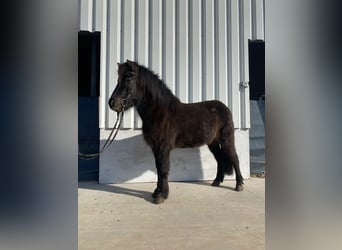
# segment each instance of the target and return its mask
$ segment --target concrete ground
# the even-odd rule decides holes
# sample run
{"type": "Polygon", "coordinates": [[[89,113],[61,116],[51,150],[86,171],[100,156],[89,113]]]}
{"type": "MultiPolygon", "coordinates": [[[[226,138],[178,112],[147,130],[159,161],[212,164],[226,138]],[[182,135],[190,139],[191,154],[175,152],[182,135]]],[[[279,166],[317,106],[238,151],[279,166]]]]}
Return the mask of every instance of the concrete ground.
{"type": "Polygon", "coordinates": [[[157,205],[152,203],[151,193],[155,187],[156,183],[145,183],[106,185],[93,182],[80,182],[78,195],[79,233],[79,249],[158,249],[170,250],[175,249],[208,249],[213,250],[234,249],[265,249],[265,178],[251,178],[246,180],[243,192],[234,192],[235,182],[226,180],[220,187],[212,187],[209,182],[170,182],[170,196],[163,204],[157,205]]]}

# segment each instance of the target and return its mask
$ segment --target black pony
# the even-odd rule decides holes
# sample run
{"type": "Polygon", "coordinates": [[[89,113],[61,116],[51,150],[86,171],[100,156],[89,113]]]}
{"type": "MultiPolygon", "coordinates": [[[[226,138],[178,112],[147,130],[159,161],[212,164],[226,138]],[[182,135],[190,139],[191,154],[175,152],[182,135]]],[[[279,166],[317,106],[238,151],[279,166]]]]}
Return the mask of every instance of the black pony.
{"type": "Polygon", "coordinates": [[[109,100],[109,105],[111,109],[117,112],[121,112],[135,106],[142,120],[143,126],[142,130],[144,138],[147,143],[151,148],[154,154],[158,177],[157,187],[152,195],[156,204],[162,203],[169,195],[168,176],[170,164],[169,157],[171,150],[176,147],[196,147],[207,144],[210,150],[213,154],[217,162],[217,174],[212,186],[219,186],[224,179],[224,174],[232,175],[234,168],[236,176],[236,191],[243,191],[243,178],[240,172],[239,162],[234,143],[234,129],[231,111],[222,103],[215,100],[189,104],[184,104],[176,97],[172,93],[158,76],[148,69],[134,62],[128,61],[122,64],[118,64],[118,82],[116,87],[109,100]]]}

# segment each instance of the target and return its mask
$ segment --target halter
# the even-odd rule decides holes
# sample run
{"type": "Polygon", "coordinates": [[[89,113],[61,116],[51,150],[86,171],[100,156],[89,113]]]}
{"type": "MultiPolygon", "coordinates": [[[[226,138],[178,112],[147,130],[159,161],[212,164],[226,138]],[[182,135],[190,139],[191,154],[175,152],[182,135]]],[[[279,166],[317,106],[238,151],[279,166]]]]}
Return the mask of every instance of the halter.
{"type": "MultiPolygon", "coordinates": [[[[80,152],[78,153],[78,157],[83,160],[89,160],[94,159],[98,157],[106,150],[107,150],[114,140],[116,136],[117,135],[123,119],[125,108],[127,104],[127,101],[131,98],[131,94],[135,88],[137,79],[136,77],[132,78],[128,80],[135,80],[135,82],[129,92],[127,96],[121,100],[122,111],[118,112],[117,113],[117,118],[115,123],[110,134],[102,148],[99,153],[84,154],[80,152]]],[[[133,74],[134,76],[137,74],[133,74]]]]}
{"type": "MultiPolygon", "coordinates": [[[[102,148],[99,153],[84,154],[80,152],[78,153],[78,157],[83,160],[89,160],[94,159],[98,157],[106,150],[107,150],[114,140],[116,136],[117,135],[123,119],[124,113],[124,111],[122,111],[121,112],[117,112],[117,118],[115,123],[110,134],[102,148]]],[[[123,106],[123,110],[126,104],[122,102],[121,105],[123,106]]]]}
{"type": "Polygon", "coordinates": [[[123,112],[126,105],[127,105],[127,101],[131,98],[131,93],[135,90],[137,82],[137,78],[136,73],[134,73],[132,72],[133,77],[131,77],[127,80],[131,81],[135,81],[134,82],[133,86],[129,89],[127,96],[121,100],[121,104],[123,109],[123,112]]]}

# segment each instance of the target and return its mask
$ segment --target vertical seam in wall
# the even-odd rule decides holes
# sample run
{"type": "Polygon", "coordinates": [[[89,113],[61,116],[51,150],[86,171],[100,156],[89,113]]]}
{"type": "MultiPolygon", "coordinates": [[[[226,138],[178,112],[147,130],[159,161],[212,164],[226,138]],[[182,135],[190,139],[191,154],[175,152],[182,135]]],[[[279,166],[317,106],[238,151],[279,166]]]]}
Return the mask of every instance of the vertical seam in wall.
{"type": "Polygon", "coordinates": [[[78,31],[82,30],[81,29],[81,20],[82,10],[81,12],[82,6],[82,0],[78,0],[78,31]]]}
{"type": "MultiPolygon", "coordinates": [[[[119,7],[118,5],[118,9],[120,9],[119,14],[118,12],[119,17],[115,19],[118,20],[120,22],[118,26],[117,24],[117,32],[118,32],[117,36],[119,36],[118,41],[117,47],[115,48],[116,52],[117,54],[118,52],[117,59],[121,61],[121,56],[123,55],[122,51],[123,35],[123,24],[122,20],[123,16],[122,11],[122,1],[125,1],[123,0],[117,0],[120,5],[119,7]],[[121,28],[118,28],[119,27],[121,28]]],[[[109,0],[107,1],[111,1],[113,0],[109,0]]]]}
{"type": "Polygon", "coordinates": [[[188,45],[187,43],[188,49],[188,66],[187,64],[188,70],[188,103],[193,102],[193,89],[194,91],[193,84],[193,56],[192,58],[193,52],[193,46],[190,46],[193,38],[193,24],[192,20],[193,16],[193,1],[191,0],[189,0],[188,7],[188,45]]]}
{"type": "MultiPolygon", "coordinates": [[[[139,42],[138,29],[139,11],[139,0],[135,0],[134,3],[134,40],[134,55],[133,57],[136,62],[138,61],[138,46],[139,42]]],[[[133,114],[133,129],[137,129],[138,127],[138,114],[136,110],[137,109],[134,109],[133,114]]]]}
{"type": "Polygon", "coordinates": [[[134,57],[133,55],[134,61],[138,61],[138,47],[139,41],[138,28],[139,12],[139,0],[134,0],[134,34],[134,57]]]}
{"type": "Polygon", "coordinates": [[[245,36],[244,32],[245,28],[244,21],[244,14],[243,16],[244,8],[244,3],[243,1],[239,1],[239,6],[238,4],[239,11],[238,9],[239,19],[239,48],[240,66],[239,64],[240,70],[240,82],[246,81],[245,80],[245,59],[244,36],[245,36]]]}
{"type": "Polygon", "coordinates": [[[173,2],[173,7],[172,5],[173,10],[172,25],[172,33],[173,31],[172,38],[173,39],[172,46],[173,46],[172,51],[173,52],[172,57],[172,80],[173,78],[172,82],[168,83],[171,87],[172,85],[172,91],[174,94],[176,90],[176,86],[177,78],[176,80],[177,68],[177,62],[176,58],[177,54],[176,50],[176,46],[177,40],[176,42],[177,29],[176,24],[177,26],[177,19],[176,14],[177,8],[177,4],[176,0],[174,1],[173,2]]]}
{"type": "Polygon", "coordinates": [[[125,0],[121,0],[120,9],[121,16],[120,17],[121,22],[120,23],[120,55],[120,60],[122,64],[125,60],[123,57],[124,53],[124,34],[125,30],[124,29],[125,22],[124,21],[124,16],[123,14],[125,10],[125,0]]]}
{"type": "Polygon", "coordinates": [[[161,5],[162,3],[162,59],[161,61],[162,65],[162,69],[161,76],[164,82],[165,82],[166,78],[166,16],[166,0],[162,0],[161,5]]]}
{"type": "Polygon", "coordinates": [[[263,14],[263,25],[262,23],[263,31],[263,40],[265,41],[266,34],[265,27],[265,0],[263,0],[262,10],[263,14]]]}
{"type": "Polygon", "coordinates": [[[180,45],[179,36],[179,24],[180,26],[179,17],[179,1],[181,0],[175,0],[175,65],[175,87],[174,92],[177,97],[179,97],[179,87],[180,75],[179,73],[180,69],[179,54],[180,48],[179,50],[180,45]]]}
{"type": "Polygon", "coordinates": [[[206,76],[206,52],[206,31],[205,27],[206,22],[205,5],[205,0],[202,0],[201,3],[201,11],[202,21],[201,19],[202,26],[201,28],[202,32],[201,37],[202,41],[201,44],[202,56],[201,54],[202,59],[202,63],[201,67],[202,71],[202,79],[201,86],[200,86],[202,89],[201,93],[202,95],[202,100],[206,100],[206,76]]]}
{"type": "Polygon", "coordinates": [[[252,11],[251,15],[252,13],[252,40],[256,40],[257,38],[257,23],[256,6],[256,0],[250,0],[252,1],[252,5],[251,7],[252,11]]]}
{"type": "MultiPolygon", "coordinates": [[[[243,12],[244,14],[244,2],[240,1],[238,5],[239,23],[239,56],[240,58],[239,63],[240,83],[244,82],[245,80],[245,49],[244,45],[245,41],[245,32],[244,17],[243,12]]],[[[241,128],[245,128],[246,126],[246,121],[245,117],[246,117],[245,97],[245,93],[246,89],[240,85],[239,84],[240,102],[240,120],[241,128]]]]}
{"type": "MultiPolygon", "coordinates": [[[[149,24],[150,16],[151,12],[150,14],[149,0],[146,0],[147,7],[146,5],[144,10],[146,15],[145,20],[146,23],[147,21],[147,26],[145,22],[145,28],[146,26],[147,30],[145,33],[145,39],[147,39],[147,44],[145,45],[147,50],[146,55],[147,58],[145,59],[144,63],[148,65],[144,65],[148,67],[149,67],[149,58],[150,56],[149,51],[150,47],[149,42],[150,36],[149,38],[150,28],[149,24]]],[[[146,43],[146,40],[145,41],[146,43]]]]}
{"type": "Polygon", "coordinates": [[[216,1],[214,1],[214,76],[215,74],[214,81],[214,95],[216,100],[219,99],[219,58],[218,54],[219,52],[218,41],[219,43],[218,34],[218,26],[219,28],[218,21],[218,2],[216,1]]]}
{"type": "Polygon", "coordinates": [[[199,23],[200,27],[198,29],[200,33],[198,37],[199,39],[199,46],[198,50],[200,54],[199,59],[199,66],[196,68],[200,70],[199,71],[200,76],[198,78],[199,82],[200,81],[197,85],[199,89],[198,97],[198,101],[203,101],[202,96],[202,83],[203,79],[202,76],[203,72],[201,70],[203,61],[202,58],[202,6],[200,3],[199,6],[200,9],[198,13],[199,17],[199,23]]]}
{"type": "MultiPolygon", "coordinates": [[[[135,0],[131,0],[133,1],[131,2],[133,6],[129,6],[134,9],[133,10],[132,13],[134,13],[132,25],[133,25],[133,34],[130,34],[133,36],[132,57],[130,58],[136,58],[135,44],[136,26],[135,27],[136,21],[136,11],[135,0]]],[[[131,112],[131,122],[130,127],[134,129],[135,125],[135,110],[134,108],[131,112]]]]}
{"type": "Polygon", "coordinates": [[[90,32],[92,32],[92,28],[93,20],[92,22],[93,18],[92,19],[93,15],[93,0],[89,0],[88,3],[88,10],[87,17],[88,15],[87,26],[87,30],[90,32]]]}
{"type": "Polygon", "coordinates": [[[148,5],[148,13],[149,11],[148,20],[148,67],[151,68],[152,68],[152,31],[153,33],[152,26],[152,20],[153,22],[152,15],[152,10],[153,5],[152,0],[149,0],[148,5]]]}
{"type": "MultiPolygon", "coordinates": [[[[106,24],[106,53],[105,51],[106,60],[105,58],[106,64],[106,74],[105,72],[106,78],[105,82],[106,84],[105,89],[105,93],[103,94],[104,98],[108,96],[107,95],[109,96],[110,90],[109,91],[110,67],[110,59],[108,55],[109,54],[110,56],[110,50],[112,49],[110,43],[110,26],[111,14],[110,16],[111,10],[111,0],[107,0],[107,8],[106,13],[107,11],[106,24]]],[[[109,112],[108,107],[105,107],[104,110],[105,121],[104,124],[105,129],[109,128],[109,112]]]]}
{"type": "Polygon", "coordinates": [[[106,114],[106,109],[107,107],[105,101],[107,98],[107,93],[106,89],[107,83],[107,32],[107,17],[108,19],[107,10],[107,1],[104,1],[102,7],[102,13],[101,11],[102,17],[101,15],[102,24],[100,36],[100,68],[99,91],[99,128],[105,128],[106,117],[105,112],[106,114]]]}
{"type": "Polygon", "coordinates": [[[93,0],[92,7],[92,32],[96,31],[96,0],[93,0]]]}
{"type": "Polygon", "coordinates": [[[227,61],[228,82],[227,93],[228,103],[227,103],[230,109],[233,110],[233,104],[232,85],[233,84],[232,77],[232,36],[231,27],[232,19],[231,4],[231,0],[228,0],[226,7],[227,17],[227,51],[228,63],[227,61]]]}

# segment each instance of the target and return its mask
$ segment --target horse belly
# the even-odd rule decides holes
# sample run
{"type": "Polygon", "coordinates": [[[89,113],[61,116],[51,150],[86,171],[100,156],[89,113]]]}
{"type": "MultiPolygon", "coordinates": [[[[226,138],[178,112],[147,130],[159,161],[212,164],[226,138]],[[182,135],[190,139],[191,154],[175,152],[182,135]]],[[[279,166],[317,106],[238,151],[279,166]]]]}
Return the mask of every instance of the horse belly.
{"type": "Polygon", "coordinates": [[[224,116],[227,110],[227,108],[221,103],[217,101],[207,101],[205,102],[189,104],[183,104],[181,112],[179,112],[177,122],[178,133],[176,141],[176,147],[196,147],[207,144],[211,144],[215,140],[219,133],[219,131],[222,127],[223,123],[222,116],[224,116]]]}
{"type": "Polygon", "coordinates": [[[210,144],[214,139],[216,137],[215,128],[213,127],[209,124],[202,122],[200,122],[186,128],[183,128],[182,130],[177,137],[176,142],[176,147],[186,148],[187,147],[198,147],[206,144],[210,144]]]}

